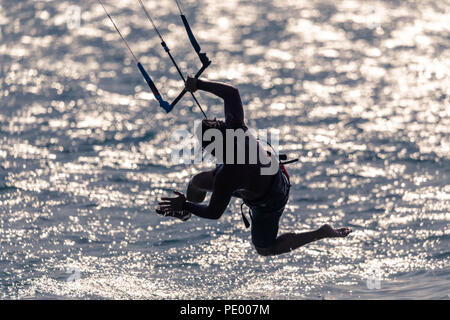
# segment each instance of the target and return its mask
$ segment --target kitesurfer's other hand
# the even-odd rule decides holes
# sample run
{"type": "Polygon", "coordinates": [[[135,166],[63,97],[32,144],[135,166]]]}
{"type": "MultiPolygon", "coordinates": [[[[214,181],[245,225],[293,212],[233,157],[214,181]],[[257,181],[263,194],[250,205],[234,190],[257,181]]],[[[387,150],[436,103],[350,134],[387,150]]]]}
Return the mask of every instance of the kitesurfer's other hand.
{"type": "Polygon", "coordinates": [[[198,79],[192,77],[188,77],[185,83],[185,90],[189,92],[193,92],[197,91],[197,83],[198,79]]]}
{"type": "Polygon", "coordinates": [[[184,203],[186,202],[186,198],[183,194],[175,190],[173,191],[177,196],[173,198],[162,197],[159,203],[159,210],[164,211],[175,211],[173,212],[182,211],[183,209],[184,203]]]}

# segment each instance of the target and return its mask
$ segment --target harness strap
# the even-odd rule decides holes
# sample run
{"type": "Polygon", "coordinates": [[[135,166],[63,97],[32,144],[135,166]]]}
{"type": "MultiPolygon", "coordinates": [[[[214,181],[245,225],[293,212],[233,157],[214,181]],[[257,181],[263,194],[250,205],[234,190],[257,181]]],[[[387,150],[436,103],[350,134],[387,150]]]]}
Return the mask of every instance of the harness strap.
{"type": "MultiPolygon", "coordinates": [[[[241,214],[246,228],[249,228],[250,226],[250,224],[248,220],[244,214],[243,211],[243,205],[245,204],[244,201],[241,205],[241,214]]],[[[253,218],[249,207],[249,214],[251,219],[253,220],[253,218]]]]}
{"type": "Polygon", "coordinates": [[[285,164],[280,164],[280,167],[282,171],[285,175],[290,185],[290,178],[288,173],[284,165],[285,164]]]}

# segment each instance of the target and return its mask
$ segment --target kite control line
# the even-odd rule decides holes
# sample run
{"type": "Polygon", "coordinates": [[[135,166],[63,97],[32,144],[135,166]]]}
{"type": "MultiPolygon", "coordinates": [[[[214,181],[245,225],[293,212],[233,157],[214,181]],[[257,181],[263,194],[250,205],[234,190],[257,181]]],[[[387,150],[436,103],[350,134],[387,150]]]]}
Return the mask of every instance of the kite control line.
{"type": "Polygon", "coordinates": [[[163,99],[156,86],[149,75],[146,71],[133,52],[130,47],[126,40],[121,33],[116,25],[114,21],[104,6],[101,0],[98,0],[110,20],[123,41],[131,54],[136,63],[139,70],[149,86],[156,99],[159,103],[161,108],[163,108],[168,114],[173,108],[173,106],[163,99]]]}
{"type": "MultiPolygon", "coordinates": [[[[155,23],[149,14],[142,0],[138,0],[140,4],[140,5],[148,19],[151,23],[153,27],[153,28],[159,37],[161,41],[162,46],[169,56],[169,57],[176,68],[178,72],[178,73],[183,81],[184,82],[186,81],[184,76],[182,72],[171,53],[170,50],[167,45],[157,27],[155,23]]],[[[206,119],[207,117],[202,107],[193,93],[191,92],[192,97],[203,114],[206,119]]],[[[177,102],[171,104],[172,108],[176,103],[177,102]]]]}
{"type": "MultiPolygon", "coordinates": [[[[97,0],[100,4],[116,30],[128,49],[136,63],[138,68],[160,105],[167,113],[171,111],[176,104],[181,100],[186,93],[186,89],[183,89],[174,100],[171,104],[163,99],[152,79],[143,66],[139,61],[131,49],[128,43],[119,30],[117,26],[105,7],[101,0],[97,0]]],[[[201,52],[201,48],[193,33],[191,28],[185,16],[182,11],[179,0],[175,0],[177,6],[179,10],[182,21],[189,39],[202,64],[201,68],[197,72],[194,77],[198,79],[203,72],[208,68],[211,63],[205,52],[201,52]]],[[[142,0],[138,0],[144,12],[160,39],[162,46],[169,56],[178,73],[183,81],[185,82],[185,78],[182,72],[170,51],[155,23],[148,12],[142,0]]],[[[193,98],[205,118],[207,118],[206,114],[194,94],[191,92],[193,98]]]]}
{"type": "MultiPolygon", "coordinates": [[[[199,78],[202,73],[208,68],[211,63],[209,59],[206,54],[201,52],[201,48],[193,33],[191,28],[185,16],[182,11],[179,0],[175,0],[180,13],[180,16],[184,25],[190,41],[202,64],[202,66],[199,70],[195,75],[194,78],[199,78]]],[[[172,103],[172,106],[175,106],[181,98],[188,92],[184,89],[182,91],[176,98],[172,103]]]]}

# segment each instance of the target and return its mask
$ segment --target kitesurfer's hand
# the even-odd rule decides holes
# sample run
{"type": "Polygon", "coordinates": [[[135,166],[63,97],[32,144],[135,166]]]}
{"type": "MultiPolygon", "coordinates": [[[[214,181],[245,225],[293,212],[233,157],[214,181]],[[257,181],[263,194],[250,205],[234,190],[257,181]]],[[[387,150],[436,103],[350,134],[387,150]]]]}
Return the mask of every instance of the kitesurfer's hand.
{"type": "Polygon", "coordinates": [[[193,92],[197,91],[197,83],[198,79],[192,77],[188,77],[185,83],[185,90],[189,92],[193,92]]]}
{"type": "Polygon", "coordinates": [[[183,194],[175,190],[173,191],[177,196],[173,198],[162,197],[159,203],[159,209],[163,211],[175,211],[173,212],[182,211],[183,209],[184,203],[186,202],[186,198],[183,194]]]}

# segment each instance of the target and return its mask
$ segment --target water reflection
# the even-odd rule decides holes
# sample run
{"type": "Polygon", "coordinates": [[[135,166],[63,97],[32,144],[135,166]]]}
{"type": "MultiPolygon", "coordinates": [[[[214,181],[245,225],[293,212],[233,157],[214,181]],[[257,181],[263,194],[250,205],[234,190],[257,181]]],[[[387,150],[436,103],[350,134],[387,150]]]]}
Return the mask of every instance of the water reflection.
{"type": "MultiPolygon", "coordinates": [[[[250,244],[248,231],[243,228],[236,201],[218,223],[195,218],[183,224],[158,217],[152,212],[157,198],[174,188],[183,190],[190,176],[208,165],[184,166],[170,163],[171,131],[178,127],[188,128],[201,115],[187,97],[169,116],[160,111],[102,10],[95,2],[80,1],[81,21],[79,29],[67,26],[69,3],[7,0],[0,3],[0,140],[0,226],[1,298],[77,297],[82,298],[150,299],[179,298],[326,298],[444,298],[449,286],[444,280],[448,275],[449,219],[449,77],[448,2],[328,1],[182,1],[200,43],[214,62],[206,74],[211,80],[232,81],[241,91],[251,127],[280,129],[283,149],[298,155],[301,161],[288,167],[295,186],[279,232],[310,230],[324,223],[353,226],[353,237],[315,243],[293,254],[270,258],[257,257],[250,244]],[[365,283],[373,267],[380,269],[382,290],[369,290],[365,283]],[[82,278],[69,286],[61,275],[70,265],[79,268],[82,278]]],[[[135,0],[106,3],[129,43],[156,80],[164,95],[173,98],[183,86],[135,0]]],[[[177,61],[186,72],[194,72],[199,66],[172,1],[146,1],[177,61]]],[[[222,117],[221,102],[207,95],[200,96],[211,117],[222,117]]]]}

